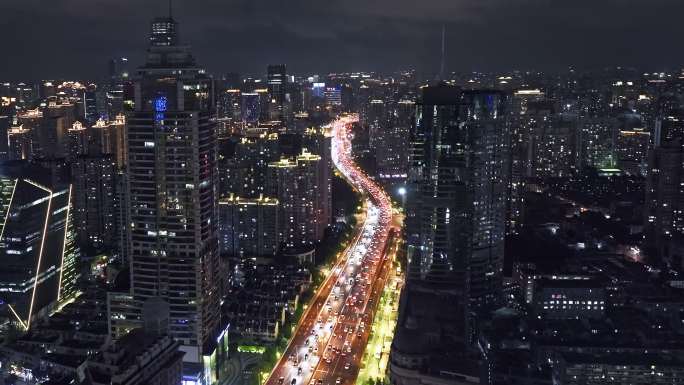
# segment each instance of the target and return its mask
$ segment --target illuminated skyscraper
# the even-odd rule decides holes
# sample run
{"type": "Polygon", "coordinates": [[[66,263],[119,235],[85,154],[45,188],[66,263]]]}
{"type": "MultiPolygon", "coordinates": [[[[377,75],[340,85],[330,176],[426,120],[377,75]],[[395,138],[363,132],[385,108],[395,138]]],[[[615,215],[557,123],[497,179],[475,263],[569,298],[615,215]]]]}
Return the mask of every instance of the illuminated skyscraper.
{"type": "MultiPolygon", "coordinates": [[[[217,196],[217,142],[215,122],[211,121],[213,105],[213,82],[197,64],[188,47],[178,45],[177,24],[172,18],[159,18],[152,22],[150,40],[146,64],[140,68],[135,83],[135,109],[127,115],[128,177],[127,185],[129,232],[128,247],[131,270],[131,289],[136,308],[141,310],[143,302],[157,295],[170,304],[170,334],[182,343],[185,361],[201,362],[202,356],[215,341],[220,319],[217,196]]],[[[140,316],[132,315],[129,321],[140,322],[140,316]]]]}
{"type": "Polygon", "coordinates": [[[32,142],[31,131],[21,125],[19,126],[10,128],[8,131],[8,160],[28,160],[32,158],[32,142]]]}
{"type": "Polygon", "coordinates": [[[286,68],[285,64],[279,64],[277,65],[269,65],[267,69],[267,76],[268,94],[270,98],[270,116],[271,120],[280,120],[284,119],[284,107],[286,100],[287,79],[286,68]]]}
{"type": "Polygon", "coordinates": [[[388,127],[388,119],[386,106],[383,100],[378,99],[370,100],[370,104],[368,108],[368,114],[367,118],[369,141],[369,146],[371,150],[376,149],[378,145],[380,145],[383,136],[388,127]]]}
{"type": "Polygon", "coordinates": [[[69,161],[72,161],[78,157],[87,154],[89,147],[89,140],[88,131],[85,126],[84,127],[80,121],[76,121],[68,131],[67,133],[66,154],[69,161]]]}
{"type": "Polygon", "coordinates": [[[127,149],[125,145],[125,119],[124,115],[118,115],[115,120],[107,122],[99,119],[89,130],[90,146],[88,153],[92,155],[111,155],[114,159],[119,170],[125,168],[127,161],[127,149]]]}
{"type": "Polygon", "coordinates": [[[105,247],[112,247],[116,235],[115,194],[116,162],[112,156],[78,156],[72,163],[73,194],[74,198],[74,215],[79,243],[95,250],[105,247]]]}
{"type": "Polygon", "coordinates": [[[84,115],[83,117],[88,125],[92,125],[97,121],[99,117],[98,113],[97,98],[97,87],[95,84],[91,84],[83,91],[83,95],[82,99],[84,115]]]}
{"type": "MultiPolygon", "coordinates": [[[[3,261],[3,267],[0,271],[0,295],[2,315],[20,329],[29,329],[37,319],[45,317],[60,304],[74,297],[77,292],[76,283],[78,276],[77,266],[80,252],[76,246],[71,209],[72,191],[71,186],[49,187],[30,179],[13,175],[34,175],[22,166],[20,172],[11,171],[12,176],[0,176],[0,216],[3,220],[0,230],[0,255],[3,261]]],[[[46,174],[43,169],[34,174],[38,177],[46,174]]]]}
{"type": "Polygon", "coordinates": [[[243,198],[231,196],[220,200],[219,204],[220,226],[219,226],[221,253],[227,255],[239,257],[275,256],[279,249],[278,199],[264,197],[254,198],[243,198]]]}
{"type": "Polygon", "coordinates": [[[385,129],[377,133],[377,139],[380,145],[375,147],[377,170],[379,177],[386,180],[397,182],[401,182],[405,180],[407,171],[408,155],[408,138],[415,114],[415,102],[411,100],[401,100],[393,105],[391,114],[387,117],[388,121],[385,129]]]}
{"type": "Polygon", "coordinates": [[[324,230],[328,223],[325,218],[323,185],[322,187],[320,175],[323,162],[320,156],[312,154],[304,150],[301,154],[293,158],[284,158],[269,165],[270,172],[267,182],[267,195],[277,197],[280,204],[280,216],[281,241],[285,247],[296,248],[306,248],[311,247],[318,241],[322,239],[324,230]]]}
{"type": "Polygon", "coordinates": [[[242,120],[245,125],[252,125],[256,124],[259,120],[260,114],[260,98],[259,94],[251,92],[243,92],[241,95],[241,108],[240,108],[242,120]]]}
{"type": "Polygon", "coordinates": [[[409,265],[408,276],[410,282],[436,287],[465,295],[474,307],[495,304],[500,296],[502,281],[506,204],[508,148],[508,127],[506,123],[506,95],[496,91],[466,91],[462,93],[455,87],[440,85],[424,88],[422,100],[417,107],[417,123],[411,138],[412,146],[408,188],[406,225],[409,265]]]}

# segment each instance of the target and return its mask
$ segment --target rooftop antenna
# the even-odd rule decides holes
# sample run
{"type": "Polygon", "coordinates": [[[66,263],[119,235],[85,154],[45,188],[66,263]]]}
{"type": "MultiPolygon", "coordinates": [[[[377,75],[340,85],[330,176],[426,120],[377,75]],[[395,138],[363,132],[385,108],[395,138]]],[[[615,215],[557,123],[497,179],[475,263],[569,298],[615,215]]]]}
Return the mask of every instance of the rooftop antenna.
{"type": "Polygon", "coordinates": [[[446,46],[445,42],[446,38],[445,29],[445,24],[443,24],[442,29],[441,53],[441,59],[439,76],[439,80],[444,80],[445,78],[445,66],[446,46]]]}

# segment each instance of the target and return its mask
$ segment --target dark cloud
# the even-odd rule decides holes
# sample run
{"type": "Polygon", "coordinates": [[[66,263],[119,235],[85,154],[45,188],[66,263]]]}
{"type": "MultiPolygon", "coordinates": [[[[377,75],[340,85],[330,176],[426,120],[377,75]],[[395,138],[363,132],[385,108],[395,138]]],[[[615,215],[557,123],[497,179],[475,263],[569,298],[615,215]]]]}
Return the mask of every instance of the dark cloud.
{"type": "MultiPolygon", "coordinates": [[[[684,11],[684,0],[384,0],[174,0],[174,14],[180,23],[183,42],[193,45],[198,60],[211,71],[218,73],[233,71],[260,74],[268,62],[284,62],[296,73],[348,70],[392,70],[411,66],[429,74],[438,68],[440,27],[446,24],[448,39],[448,68],[454,70],[561,69],[568,66],[595,67],[610,65],[632,65],[652,69],[679,66],[684,60],[684,51],[679,49],[678,42],[684,31],[680,16],[684,11]]],[[[107,58],[125,54],[138,63],[143,59],[149,18],[166,13],[166,1],[159,0],[1,0],[0,5],[0,34],[4,37],[0,62],[0,79],[31,79],[51,77],[96,78],[105,74],[107,58]]]]}

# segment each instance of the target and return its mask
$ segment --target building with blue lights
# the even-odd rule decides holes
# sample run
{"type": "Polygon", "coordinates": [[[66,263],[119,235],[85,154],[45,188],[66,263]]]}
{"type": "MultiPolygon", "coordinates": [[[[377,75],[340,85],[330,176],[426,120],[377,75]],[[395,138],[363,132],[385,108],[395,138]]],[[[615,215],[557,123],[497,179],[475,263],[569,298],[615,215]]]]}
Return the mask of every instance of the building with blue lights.
{"type": "Polygon", "coordinates": [[[216,122],[212,120],[214,107],[213,80],[198,66],[188,47],[179,45],[176,22],[171,17],[152,21],[147,60],[134,77],[134,108],[126,117],[127,173],[127,242],[131,275],[130,299],[123,310],[110,313],[112,339],[140,325],[142,306],[149,298],[158,297],[170,304],[169,335],[181,343],[180,351],[184,352],[184,368],[201,368],[204,360],[216,351],[218,334],[223,330],[220,324],[220,294],[219,279],[217,137],[216,122]]]}

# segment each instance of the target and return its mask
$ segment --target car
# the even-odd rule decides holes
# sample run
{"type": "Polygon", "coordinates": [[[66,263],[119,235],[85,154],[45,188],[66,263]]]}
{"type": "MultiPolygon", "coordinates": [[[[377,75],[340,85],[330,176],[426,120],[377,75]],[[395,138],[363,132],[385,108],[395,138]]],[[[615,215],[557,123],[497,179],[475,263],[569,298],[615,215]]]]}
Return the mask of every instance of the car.
{"type": "Polygon", "coordinates": [[[329,358],[329,357],[325,359],[326,363],[331,364],[332,361],[331,358],[329,358]]]}
{"type": "Polygon", "coordinates": [[[348,362],[346,362],[344,366],[345,371],[346,370],[349,370],[350,368],[350,363],[348,362]]]}
{"type": "Polygon", "coordinates": [[[296,385],[296,378],[293,378],[291,382],[291,385],[296,385]]]}
{"type": "Polygon", "coordinates": [[[278,384],[280,384],[278,385],[283,384],[284,380],[284,377],[280,377],[278,381],[278,384]]]}
{"type": "Polygon", "coordinates": [[[302,371],[301,365],[299,368],[298,366],[297,373],[299,375],[301,375],[302,371]]]}
{"type": "Polygon", "coordinates": [[[337,378],[335,383],[338,385],[341,384],[342,380],[339,376],[338,378],[337,378]]]}
{"type": "Polygon", "coordinates": [[[304,360],[307,361],[309,357],[309,355],[307,352],[304,357],[304,360]]]}
{"type": "Polygon", "coordinates": [[[318,379],[316,382],[316,384],[321,385],[323,384],[323,380],[322,379],[318,379]]]}

